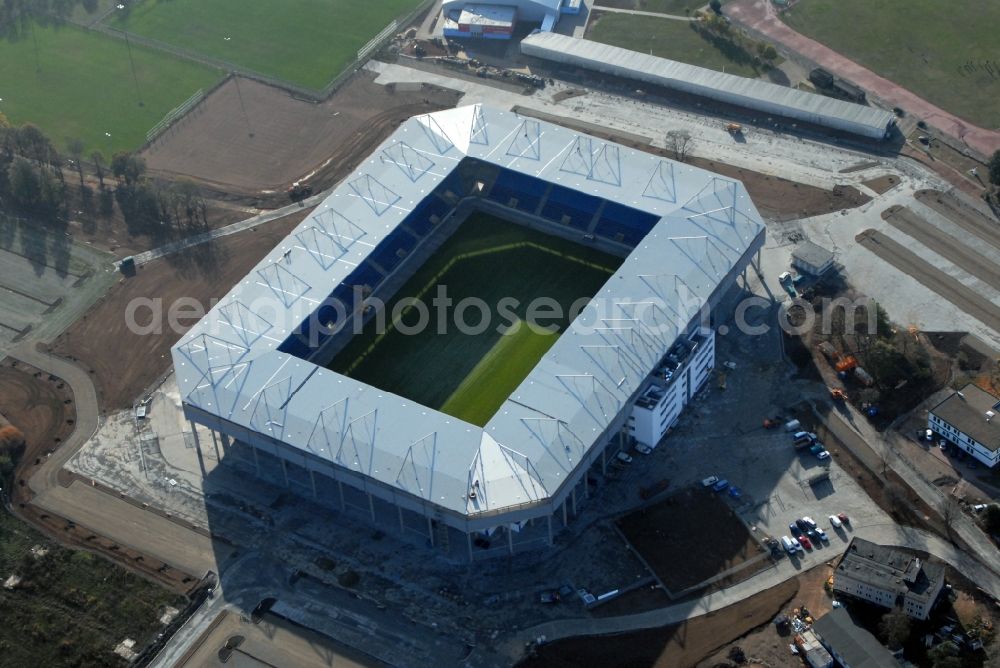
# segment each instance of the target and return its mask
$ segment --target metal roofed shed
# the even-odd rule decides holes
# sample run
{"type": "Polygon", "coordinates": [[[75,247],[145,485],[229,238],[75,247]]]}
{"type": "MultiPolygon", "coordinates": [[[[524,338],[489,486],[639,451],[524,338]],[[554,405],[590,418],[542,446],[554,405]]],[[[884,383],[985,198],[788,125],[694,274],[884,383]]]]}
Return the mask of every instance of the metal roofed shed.
{"type": "Polygon", "coordinates": [[[508,39],[512,36],[517,18],[517,8],[509,5],[477,4],[469,4],[462,7],[457,17],[453,19],[455,12],[448,13],[443,29],[443,34],[448,37],[478,37],[490,39],[508,39]]]}
{"type": "MultiPolygon", "coordinates": [[[[702,303],[713,308],[764,244],[765,225],[741,182],[514,113],[475,105],[413,117],[402,124],[171,349],[186,417],[221,433],[226,457],[244,448],[257,474],[342,509],[362,507],[375,520],[378,503],[389,508],[401,525],[427,523],[426,541],[440,525],[470,535],[514,526],[521,536],[551,528],[553,516],[566,518],[579,490],[587,495],[587,472],[617,451],[610,448],[649,377],[674,344],[699,332],[702,303]],[[482,428],[322,367],[325,342],[336,342],[335,335],[302,349],[304,327],[327,306],[340,290],[363,285],[375,294],[402,272],[424,243],[435,244],[460,205],[482,207],[582,242],[611,244],[629,256],[482,428]],[[406,239],[408,253],[397,253],[397,239],[406,239]]],[[[342,323],[366,312],[355,305],[342,323]]]]}
{"type": "Polygon", "coordinates": [[[793,267],[802,272],[815,276],[819,276],[827,272],[834,265],[834,257],[833,253],[808,240],[801,243],[793,250],[791,263],[793,267]]]}
{"type": "Polygon", "coordinates": [[[596,42],[550,33],[534,33],[521,41],[521,52],[525,55],[640,81],[746,108],[753,109],[875,139],[885,139],[890,133],[896,121],[891,112],[831,98],[755,79],[741,77],[596,42]]]}
{"type": "Polygon", "coordinates": [[[842,607],[835,609],[814,622],[813,629],[838,663],[846,668],[899,668],[900,664],[888,649],[879,642],[877,638],[861,626],[856,625],[846,609],[842,607]]]}

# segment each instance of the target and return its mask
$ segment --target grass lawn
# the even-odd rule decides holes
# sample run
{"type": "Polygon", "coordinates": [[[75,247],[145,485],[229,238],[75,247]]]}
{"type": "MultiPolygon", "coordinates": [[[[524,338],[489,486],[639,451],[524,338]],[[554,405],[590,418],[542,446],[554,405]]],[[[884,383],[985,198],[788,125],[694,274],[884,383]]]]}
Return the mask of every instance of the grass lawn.
{"type": "Polygon", "coordinates": [[[16,573],[22,578],[21,584],[13,590],[0,589],[0,665],[9,666],[126,665],[111,650],[126,637],[136,640],[138,648],[144,646],[161,627],[159,620],[166,606],[184,608],[184,599],[90,553],[63,548],[53,543],[32,528],[0,508],[0,580],[16,573]],[[37,544],[49,552],[37,558],[30,550],[37,544]]]}
{"type": "MultiPolygon", "coordinates": [[[[592,297],[622,262],[618,258],[484,214],[473,214],[414,275],[387,305],[387,313],[403,298],[416,297],[428,305],[430,325],[416,334],[405,334],[394,326],[378,336],[375,317],[334,359],[328,367],[369,384],[482,426],[530,371],[570,322],[570,308],[577,299],[592,297]],[[455,325],[457,306],[446,311],[445,327],[438,328],[438,310],[431,302],[440,286],[445,286],[454,306],[466,298],[480,298],[490,307],[489,326],[463,332],[455,325]],[[538,323],[558,327],[556,333],[548,334],[515,322],[526,319],[529,303],[536,297],[549,297],[561,306],[563,317],[538,323]],[[518,302],[500,303],[503,298],[512,298],[518,302]]],[[[480,321],[480,309],[468,308],[462,317],[473,329],[480,321]]],[[[403,325],[413,326],[418,320],[418,312],[413,309],[400,315],[403,325]]]]}
{"type": "Polygon", "coordinates": [[[115,17],[114,26],[193,51],[224,60],[252,70],[312,89],[321,89],[356,57],[357,51],[394,19],[416,7],[420,0],[379,0],[369,3],[350,0],[157,0],[145,0],[115,17]]]}
{"type": "Polygon", "coordinates": [[[485,425],[503,402],[517,387],[558,338],[556,334],[530,327],[524,323],[519,323],[500,338],[494,346],[476,365],[440,408],[441,411],[468,422],[479,425],[485,425]]]}
{"type": "Polygon", "coordinates": [[[724,50],[706,39],[690,27],[689,22],[635,15],[596,12],[587,30],[586,38],[600,42],[699,66],[738,75],[755,78],[762,73],[753,66],[752,55],[737,46],[724,50]]]}
{"type": "Polygon", "coordinates": [[[135,68],[144,105],[139,106],[125,42],[69,25],[56,28],[35,26],[40,69],[36,68],[36,54],[31,36],[12,42],[0,39],[0,109],[13,124],[34,123],[60,148],[65,148],[69,138],[80,138],[86,143],[86,155],[99,149],[108,157],[116,151],[137,149],[144,143],[146,133],[169,111],[183,102],[199,89],[211,87],[222,74],[216,70],[132,45],[135,68]]]}
{"type": "Polygon", "coordinates": [[[983,127],[1000,129],[1000,52],[997,29],[1000,24],[1000,2],[941,2],[937,0],[882,0],[878,2],[859,0],[803,0],[780,16],[787,24],[933,103],[983,127]]]}

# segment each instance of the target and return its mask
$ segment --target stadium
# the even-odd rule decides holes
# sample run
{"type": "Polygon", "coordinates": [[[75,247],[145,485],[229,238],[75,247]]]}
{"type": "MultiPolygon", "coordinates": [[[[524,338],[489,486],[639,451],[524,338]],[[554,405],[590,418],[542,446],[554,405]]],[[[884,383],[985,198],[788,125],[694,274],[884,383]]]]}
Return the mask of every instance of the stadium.
{"type": "MultiPolygon", "coordinates": [[[[470,559],[545,547],[593,493],[587,479],[620,464],[618,453],[636,441],[655,448],[714,368],[714,324],[729,317],[723,303],[764,243],[765,227],[741,182],[511,112],[475,105],[411,118],[381,145],[172,348],[174,370],[187,418],[220,434],[226,461],[332,508],[361,515],[378,526],[470,559]],[[475,296],[488,303],[504,294],[516,302],[499,325],[428,333],[425,303],[451,288],[459,306],[475,296]],[[539,297],[547,298],[546,327],[536,327],[531,309],[539,297]]],[[[490,314],[480,311],[467,318],[480,326],[490,314]]]]}

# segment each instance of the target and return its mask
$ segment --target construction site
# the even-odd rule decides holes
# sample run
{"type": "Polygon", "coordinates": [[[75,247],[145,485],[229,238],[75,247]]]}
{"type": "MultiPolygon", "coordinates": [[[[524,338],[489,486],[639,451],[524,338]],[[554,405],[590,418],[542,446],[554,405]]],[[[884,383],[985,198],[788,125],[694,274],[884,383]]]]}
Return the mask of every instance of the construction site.
{"type": "Polygon", "coordinates": [[[4,495],[12,510],[57,541],[120,564],[177,596],[142,656],[146,666],[201,666],[228,662],[367,665],[832,665],[840,618],[848,610],[878,647],[881,615],[832,591],[836,565],[855,538],[905,549],[945,568],[950,590],[920,633],[936,638],[921,650],[915,632],[902,651],[918,665],[950,637],[969,665],[991,665],[1000,651],[990,630],[1000,592],[999,553],[979,518],[1000,496],[997,473],[924,439],[928,411],[967,381],[995,394],[1000,333],[1000,254],[993,213],[970,195],[972,177],[929,162],[910,137],[915,121],[831,71],[800,73],[839,99],[569,37],[581,19],[563,16],[556,30],[490,44],[436,35],[433,10],[397,31],[319,102],[252,75],[230,75],[140,151],[152,180],[190,180],[206,197],[210,220],[195,234],[159,239],[111,218],[97,225],[75,220],[65,241],[17,242],[31,231],[14,225],[3,284],[17,287],[0,323],[2,413],[25,433],[26,450],[4,495]],[[569,243],[622,261],[592,298],[611,294],[618,308],[595,334],[568,328],[480,425],[326,366],[344,342],[299,349],[309,331],[258,307],[263,294],[290,310],[299,299],[313,312],[345,286],[368,285],[367,296],[391,296],[459,225],[464,205],[569,243]],[[653,344],[623,304],[670,298],[652,252],[711,306],[705,323],[686,311],[668,341],[653,344]],[[689,371],[685,403],[649,446],[627,430],[632,411],[689,371]],[[794,527],[823,534],[802,550],[794,527]]]}

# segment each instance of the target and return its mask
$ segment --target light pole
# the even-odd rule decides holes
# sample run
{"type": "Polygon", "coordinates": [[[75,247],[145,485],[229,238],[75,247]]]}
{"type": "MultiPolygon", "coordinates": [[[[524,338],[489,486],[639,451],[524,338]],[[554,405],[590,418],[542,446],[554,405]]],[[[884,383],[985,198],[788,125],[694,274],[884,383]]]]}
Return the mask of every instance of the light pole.
{"type": "MultiPolygon", "coordinates": [[[[144,106],[137,76],[136,69],[128,35],[127,30],[123,28],[122,32],[123,32],[125,40],[135,87],[137,92],[138,106],[144,106]]],[[[119,4],[115,6],[119,10],[125,9],[125,4],[119,4]]]]}

